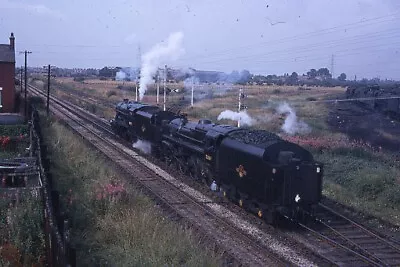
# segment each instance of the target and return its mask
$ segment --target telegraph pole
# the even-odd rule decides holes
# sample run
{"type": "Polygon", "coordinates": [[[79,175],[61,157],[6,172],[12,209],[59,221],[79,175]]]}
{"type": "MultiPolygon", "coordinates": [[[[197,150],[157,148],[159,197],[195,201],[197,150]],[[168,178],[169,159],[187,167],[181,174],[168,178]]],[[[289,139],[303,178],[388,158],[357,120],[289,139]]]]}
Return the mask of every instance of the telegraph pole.
{"type": "Polygon", "coordinates": [[[192,75],[191,93],[191,107],[193,107],[194,103],[194,78],[192,75]]]}
{"type": "Polygon", "coordinates": [[[138,99],[138,79],[139,81],[138,77],[136,77],[135,88],[135,100],[137,103],[138,99]]]}
{"type": "Polygon", "coordinates": [[[23,53],[25,54],[25,75],[24,80],[25,86],[24,84],[25,90],[25,94],[24,92],[25,97],[24,110],[25,116],[27,119],[27,55],[33,53],[30,51],[25,50],[24,52],[20,52],[20,54],[23,53]]]}
{"type": "Polygon", "coordinates": [[[164,72],[164,101],[163,110],[166,111],[166,88],[167,72],[167,65],[165,65],[164,72]]]}
{"type": "Polygon", "coordinates": [[[136,84],[135,88],[136,92],[136,101],[138,101],[138,97],[139,91],[138,93],[139,87],[139,85],[138,84],[140,80],[140,75],[141,59],[141,49],[139,44],[138,47],[138,53],[137,57],[138,55],[139,68],[139,72],[136,77],[136,84]]]}
{"type": "Polygon", "coordinates": [[[23,91],[23,66],[21,66],[20,73],[20,88],[22,94],[23,91]]]}
{"type": "Polygon", "coordinates": [[[240,88],[239,93],[239,98],[238,109],[238,113],[239,117],[238,115],[239,119],[238,117],[237,127],[238,127],[242,126],[240,125],[241,119],[240,115],[241,109],[241,105],[242,105],[241,101],[243,93],[242,92],[242,88],[240,88]]]}
{"type": "Polygon", "coordinates": [[[49,105],[50,89],[50,78],[51,70],[51,66],[49,63],[48,68],[48,81],[47,96],[47,105],[46,107],[47,115],[49,115],[49,105]]]}
{"type": "Polygon", "coordinates": [[[158,106],[159,104],[159,97],[160,81],[160,73],[158,68],[157,73],[157,89],[156,102],[158,106]]]}
{"type": "Polygon", "coordinates": [[[331,70],[332,78],[333,80],[335,76],[334,75],[334,54],[332,54],[331,59],[331,70]]]}

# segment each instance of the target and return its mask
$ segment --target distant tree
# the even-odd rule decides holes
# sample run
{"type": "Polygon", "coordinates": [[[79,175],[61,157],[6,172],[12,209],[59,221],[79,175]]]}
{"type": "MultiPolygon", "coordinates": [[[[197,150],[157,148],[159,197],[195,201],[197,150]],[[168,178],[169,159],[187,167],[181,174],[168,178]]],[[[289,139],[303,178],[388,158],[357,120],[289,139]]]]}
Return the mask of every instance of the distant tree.
{"type": "Polygon", "coordinates": [[[248,83],[250,80],[252,76],[252,75],[249,71],[245,69],[240,72],[240,77],[239,82],[243,84],[248,83]]]}
{"type": "Polygon", "coordinates": [[[308,71],[307,74],[308,78],[313,79],[317,77],[317,73],[316,69],[310,69],[309,73],[308,71]]]}
{"type": "Polygon", "coordinates": [[[331,75],[328,68],[320,68],[317,72],[317,76],[323,77],[327,77],[331,76],[331,75]]]}
{"type": "Polygon", "coordinates": [[[338,80],[341,81],[345,81],[347,77],[345,73],[341,73],[339,77],[338,75],[338,80]]]}
{"type": "Polygon", "coordinates": [[[99,76],[104,77],[113,77],[115,78],[116,73],[122,68],[116,67],[118,68],[111,68],[105,67],[99,70],[99,76]]]}
{"type": "Polygon", "coordinates": [[[297,84],[298,80],[298,74],[295,72],[293,72],[289,77],[287,74],[285,81],[287,84],[292,85],[297,84]]]}

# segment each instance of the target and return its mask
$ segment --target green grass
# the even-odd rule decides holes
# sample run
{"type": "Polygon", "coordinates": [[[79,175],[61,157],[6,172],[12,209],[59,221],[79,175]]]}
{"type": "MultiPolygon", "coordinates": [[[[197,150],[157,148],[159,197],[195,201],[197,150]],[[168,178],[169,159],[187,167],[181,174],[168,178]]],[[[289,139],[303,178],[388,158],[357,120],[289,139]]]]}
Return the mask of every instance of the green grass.
{"type": "Polygon", "coordinates": [[[314,155],[316,159],[324,163],[324,195],[369,214],[382,218],[400,226],[400,167],[391,160],[386,157],[380,157],[371,152],[358,149],[342,148],[322,153],[314,151],[314,155]]]}
{"type": "Polygon", "coordinates": [[[52,160],[52,171],[56,187],[60,192],[64,210],[66,210],[72,220],[72,241],[77,249],[77,260],[81,266],[93,265],[108,266],[182,266],[213,266],[220,265],[221,256],[215,253],[213,248],[206,247],[199,236],[190,229],[167,220],[162,211],[155,207],[153,202],[128,183],[128,179],[116,170],[111,162],[100,154],[87,146],[82,140],[57,122],[45,122],[44,132],[52,160]],[[106,194],[105,186],[111,184],[120,185],[124,188],[121,193],[114,195],[106,194]],[[103,192],[103,197],[99,197],[103,192]]]}
{"type": "Polygon", "coordinates": [[[36,266],[42,266],[45,252],[45,245],[43,227],[43,205],[40,199],[37,199],[26,194],[23,198],[20,198],[19,202],[12,204],[10,200],[0,199],[0,266],[13,266],[14,264],[21,263],[25,266],[31,266],[34,264],[39,264],[36,266]]]}

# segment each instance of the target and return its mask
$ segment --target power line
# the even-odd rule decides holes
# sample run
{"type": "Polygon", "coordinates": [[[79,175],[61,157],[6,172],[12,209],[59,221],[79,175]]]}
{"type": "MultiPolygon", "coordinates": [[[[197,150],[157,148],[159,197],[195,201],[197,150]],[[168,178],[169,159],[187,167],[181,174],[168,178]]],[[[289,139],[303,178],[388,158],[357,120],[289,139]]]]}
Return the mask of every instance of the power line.
{"type": "MultiPolygon", "coordinates": [[[[352,26],[362,24],[357,27],[352,27],[354,28],[363,27],[377,24],[378,23],[389,22],[397,19],[395,18],[388,20],[375,23],[371,23],[363,26],[364,23],[374,21],[396,15],[396,14],[400,13],[400,10],[398,10],[391,14],[368,19],[352,23],[344,24],[333,27],[310,32],[302,34],[295,35],[290,37],[286,37],[274,40],[258,43],[241,46],[235,48],[229,49],[220,50],[220,52],[234,51],[236,49],[242,49],[249,48],[256,45],[263,45],[278,44],[286,42],[293,41],[301,39],[307,39],[311,36],[317,36],[323,34],[328,34],[332,33],[332,30],[339,30],[344,27],[347,27],[347,29],[352,29],[351,25],[352,26]]],[[[198,57],[202,57],[204,54],[198,54],[198,57]]],[[[207,54],[209,55],[220,54],[217,52],[213,54],[207,54]]]]}

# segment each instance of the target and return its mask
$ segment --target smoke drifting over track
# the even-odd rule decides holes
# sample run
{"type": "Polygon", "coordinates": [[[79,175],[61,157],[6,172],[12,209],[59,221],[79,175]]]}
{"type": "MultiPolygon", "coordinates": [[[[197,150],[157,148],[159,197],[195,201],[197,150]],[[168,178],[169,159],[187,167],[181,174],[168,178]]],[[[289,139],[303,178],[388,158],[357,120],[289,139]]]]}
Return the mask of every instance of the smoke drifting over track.
{"type": "Polygon", "coordinates": [[[218,117],[217,119],[219,120],[226,119],[237,121],[240,119],[241,125],[245,125],[250,126],[254,125],[256,122],[256,120],[251,117],[246,111],[237,112],[229,110],[224,110],[226,111],[221,112],[218,117]]]}
{"type": "Polygon", "coordinates": [[[312,131],[311,130],[311,129],[308,124],[307,124],[303,121],[298,120],[295,110],[286,102],[284,102],[277,107],[277,112],[280,114],[287,114],[287,116],[281,128],[284,132],[290,135],[293,135],[297,133],[302,134],[306,134],[312,131]]]}
{"type": "Polygon", "coordinates": [[[141,101],[146,91],[148,84],[154,82],[153,79],[154,74],[156,73],[158,68],[177,60],[182,55],[186,52],[183,47],[183,39],[184,35],[181,31],[170,34],[170,35],[165,43],[161,43],[157,44],[149,51],[143,55],[141,60],[142,62],[140,77],[139,98],[141,101]]]}

